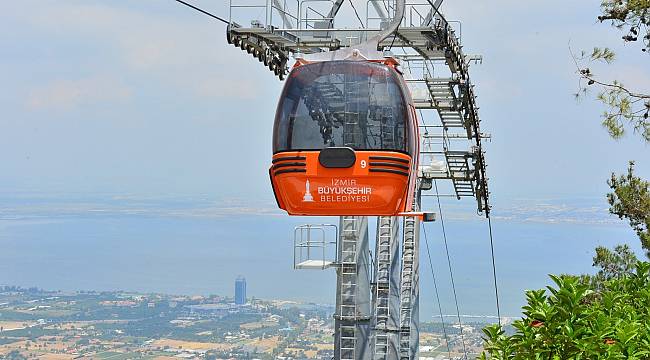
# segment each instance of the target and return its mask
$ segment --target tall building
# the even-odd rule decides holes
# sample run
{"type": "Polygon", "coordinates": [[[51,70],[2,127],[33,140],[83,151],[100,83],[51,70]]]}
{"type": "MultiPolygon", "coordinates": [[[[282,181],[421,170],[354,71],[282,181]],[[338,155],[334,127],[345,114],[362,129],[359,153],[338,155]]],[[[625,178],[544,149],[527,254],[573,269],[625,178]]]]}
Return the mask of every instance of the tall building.
{"type": "Polygon", "coordinates": [[[246,280],[244,277],[240,276],[236,279],[235,284],[235,304],[238,305],[242,305],[246,304],[246,280]]]}

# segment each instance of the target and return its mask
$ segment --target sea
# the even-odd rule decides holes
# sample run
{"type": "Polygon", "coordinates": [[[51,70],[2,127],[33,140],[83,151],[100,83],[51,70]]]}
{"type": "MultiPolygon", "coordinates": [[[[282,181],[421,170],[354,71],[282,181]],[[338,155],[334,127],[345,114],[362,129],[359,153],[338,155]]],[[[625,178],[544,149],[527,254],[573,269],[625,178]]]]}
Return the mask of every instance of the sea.
{"type": "MultiPolygon", "coordinates": [[[[335,303],[335,273],[333,269],[317,270],[294,270],[294,228],[304,223],[337,224],[337,218],[301,218],[289,217],[274,209],[273,204],[198,198],[138,198],[131,196],[43,196],[23,195],[2,196],[0,210],[0,285],[15,285],[65,291],[90,290],[117,290],[155,293],[197,295],[233,295],[236,276],[246,277],[249,297],[298,301],[307,303],[330,304],[335,303]]],[[[628,243],[641,254],[635,235],[625,224],[607,214],[606,207],[578,201],[571,206],[558,202],[522,200],[516,204],[492,213],[494,256],[502,317],[518,317],[525,302],[525,290],[543,288],[551,283],[548,274],[574,274],[593,273],[592,262],[595,247],[628,243]]],[[[462,314],[471,320],[496,316],[495,286],[488,222],[483,216],[449,205],[437,221],[423,225],[420,248],[420,318],[425,321],[436,321],[442,315],[462,314]]],[[[371,226],[370,237],[372,243],[375,234],[371,226]]]]}

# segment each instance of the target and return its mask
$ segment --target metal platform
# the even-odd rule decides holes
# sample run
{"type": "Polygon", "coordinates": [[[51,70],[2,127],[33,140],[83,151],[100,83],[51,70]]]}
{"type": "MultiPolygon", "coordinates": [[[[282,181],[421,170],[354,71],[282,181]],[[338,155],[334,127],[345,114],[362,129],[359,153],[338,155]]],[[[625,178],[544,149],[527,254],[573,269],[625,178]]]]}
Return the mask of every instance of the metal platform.
{"type": "Polygon", "coordinates": [[[328,224],[310,224],[294,227],[294,269],[298,269],[323,270],[338,265],[337,254],[337,243],[336,238],[338,233],[338,229],[336,225],[328,224]]]}
{"type": "Polygon", "coordinates": [[[312,270],[323,270],[331,267],[335,264],[333,261],[321,260],[306,260],[299,263],[295,264],[295,269],[299,269],[301,270],[305,269],[312,270]]]}

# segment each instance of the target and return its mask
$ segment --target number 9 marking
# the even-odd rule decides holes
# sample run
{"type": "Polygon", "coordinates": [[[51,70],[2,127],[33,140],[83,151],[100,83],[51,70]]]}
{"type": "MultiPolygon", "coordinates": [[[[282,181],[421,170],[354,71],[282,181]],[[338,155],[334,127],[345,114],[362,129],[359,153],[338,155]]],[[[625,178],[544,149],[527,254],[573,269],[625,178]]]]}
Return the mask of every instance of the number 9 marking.
{"type": "Polygon", "coordinates": [[[362,169],[365,169],[367,167],[367,163],[366,160],[362,160],[360,163],[362,169]]]}

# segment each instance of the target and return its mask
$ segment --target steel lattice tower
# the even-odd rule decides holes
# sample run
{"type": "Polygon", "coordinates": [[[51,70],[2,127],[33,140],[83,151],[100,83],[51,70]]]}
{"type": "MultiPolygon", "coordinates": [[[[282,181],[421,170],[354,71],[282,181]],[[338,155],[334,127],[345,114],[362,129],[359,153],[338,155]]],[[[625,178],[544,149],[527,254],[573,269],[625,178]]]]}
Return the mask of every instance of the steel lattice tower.
{"type": "MultiPolygon", "coordinates": [[[[469,63],[482,61],[480,57],[465,55],[455,29],[438,10],[442,0],[424,2],[420,0],[367,0],[364,13],[355,11],[363,28],[336,27],[345,0],[230,0],[229,25],[227,31],[227,41],[250,54],[282,80],[286,76],[290,59],[305,54],[317,54],[345,48],[354,48],[385,29],[395,14],[404,14],[396,33],[379,43],[380,48],[389,49],[400,64],[410,88],[416,108],[424,114],[431,113],[437,120],[436,125],[421,123],[421,155],[416,194],[416,211],[420,211],[421,197],[431,190],[434,180],[447,180],[457,199],[468,197],[476,199],[478,212],[488,215],[490,210],[485,161],[482,140],[488,137],[481,132],[475,91],[469,75],[469,63]]],[[[302,263],[294,253],[295,268],[335,268],[337,272],[335,324],[335,358],[349,360],[389,359],[409,360],[418,358],[419,312],[419,248],[420,220],[414,217],[378,217],[374,255],[371,259],[367,217],[343,216],[339,221],[335,243],[337,257],[331,261],[308,259],[302,263]]],[[[296,229],[296,249],[328,246],[325,237],[327,225],[306,225],[296,229]],[[324,234],[322,240],[314,241],[313,231],[324,234]]]]}

